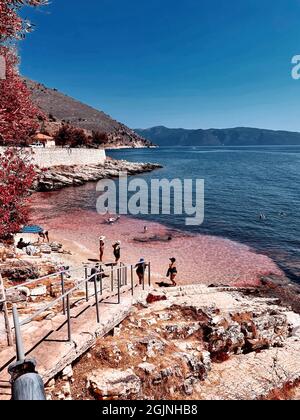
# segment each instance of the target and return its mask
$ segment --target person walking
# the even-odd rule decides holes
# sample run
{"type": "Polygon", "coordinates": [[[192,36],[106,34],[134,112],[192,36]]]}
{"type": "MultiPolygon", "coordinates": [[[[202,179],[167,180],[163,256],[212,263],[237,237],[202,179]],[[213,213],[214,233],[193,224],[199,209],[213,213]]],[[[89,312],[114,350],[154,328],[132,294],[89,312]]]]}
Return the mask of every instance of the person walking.
{"type": "Polygon", "coordinates": [[[115,259],[115,263],[117,264],[120,260],[121,256],[121,241],[117,241],[113,246],[113,251],[115,259]]]}
{"type": "Polygon", "coordinates": [[[170,258],[171,264],[170,262],[169,268],[167,273],[167,277],[169,277],[172,283],[173,284],[171,285],[175,287],[177,285],[175,281],[176,277],[178,273],[176,263],[176,259],[174,258],[170,258]]]}
{"type": "Polygon", "coordinates": [[[142,258],[136,265],[135,267],[137,276],[138,276],[140,286],[141,285],[142,285],[144,281],[145,272],[146,268],[146,264],[144,259],[142,258]]]}

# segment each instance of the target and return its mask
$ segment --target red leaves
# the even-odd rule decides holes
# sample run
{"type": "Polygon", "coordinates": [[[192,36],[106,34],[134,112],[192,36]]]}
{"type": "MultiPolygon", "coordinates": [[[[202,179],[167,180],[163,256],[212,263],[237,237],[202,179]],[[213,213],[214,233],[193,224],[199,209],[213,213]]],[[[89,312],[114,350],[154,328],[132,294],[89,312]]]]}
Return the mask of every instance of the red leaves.
{"type": "MultiPolygon", "coordinates": [[[[30,100],[30,94],[18,72],[18,57],[14,48],[15,41],[23,37],[31,28],[29,22],[22,20],[18,14],[19,8],[25,5],[37,6],[42,4],[46,4],[46,0],[0,0],[0,55],[5,58],[6,70],[6,79],[0,81],[0,145],[26,145],[29,139],[36,131],[38,127],[38,116],[42,117],[41,112],[37,110],[30,100]]],[[[27,223],[27,216],[26,200],[35,177],[34,167],[31,163],[27,154],[20,149],[10,148],[0,158],[0,238],[6,238],[10,235],[19,231],[22,224],[27,223]]]]}
{"type": "Polygon", "coordinates": [[[0,47],[0,54],[6,57],[6,80],[0,80],[0,144],[5,145],[27,145],[29,139],[36,131],[39,125],[38,122],[37,117],[42,115],[32,103],[30,98],[30,94],[23,81],[18,74],[16,67],[17,58],[15,54],[6,47],[0,47]]]}
{"type": "Polygon", "coordinates": [[[5,145],[26,145],[29,139],[36,131],[38,127],[38,116],[43,117],[41,112],[34,107],[30,99],[30,93],[26,87],[18,72],[18,59],[14,45],[16,40],[24,37],[24,35],[30,28],[30,24],[19,17],[18,12],[20,7],[24,5],[29,5],[36,6],[47,3],[45,0],[0,0],[0,55],[5,58],[6,66],[6,79],[0,81],[0,144],[5,145]]]}
{"type": "Polygon", "coordinates": [[[35,173],[34,166],[30,161],[29,155],[21,149],[9,148],[4,154],[0,156],[0,238],[4,239],[15,233],[19,232],[22,225],[27,223],[28,217],[28,211],[26,207],[26,199],[29,195],[29,191],[32,186],[36,175],[35,173]]]}
{"type": "Polygon", "coordinates": [[[19,17],[17,12],[19,8],[25,5],[36,6],[43,5],[47,4],[47,0],[0,0],[0,38],[1,42],[13,39],[20,39],[24,37],[25,33],[31,31],[31,26],[29,22],[23,20],[19,17]]]}

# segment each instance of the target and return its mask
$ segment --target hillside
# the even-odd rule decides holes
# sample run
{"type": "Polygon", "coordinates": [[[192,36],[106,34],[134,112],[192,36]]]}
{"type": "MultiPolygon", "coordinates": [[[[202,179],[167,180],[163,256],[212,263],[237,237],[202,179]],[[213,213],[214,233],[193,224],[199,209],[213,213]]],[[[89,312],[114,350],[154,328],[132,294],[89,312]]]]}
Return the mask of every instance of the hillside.
{"type": "Polygon", "coordinates": [[[263,129],[249,128],[215,129],[202,130],[176,129],[170,129],[162,126],[145,129],[136,129],[135,131],[140,135],[160,146],[246,146],[269,145],[300,145],[300,133],[283,131],[275,131],[263,129]]]}
{"type": "Polygon", "coordinates": [[[34,103],[49,117],[44,129],[52,136],[64,122],[73,126],[84,129],[89,133],[96,131],[108,134],[110,142],[105,147],[150,147],[151,143],[142,138],[130,129],[104,113],[78,101],[60,92],[55,89],[51,89],[39,83],[26,79],[25,81],[27,86],[31,92],[34,103]]]}

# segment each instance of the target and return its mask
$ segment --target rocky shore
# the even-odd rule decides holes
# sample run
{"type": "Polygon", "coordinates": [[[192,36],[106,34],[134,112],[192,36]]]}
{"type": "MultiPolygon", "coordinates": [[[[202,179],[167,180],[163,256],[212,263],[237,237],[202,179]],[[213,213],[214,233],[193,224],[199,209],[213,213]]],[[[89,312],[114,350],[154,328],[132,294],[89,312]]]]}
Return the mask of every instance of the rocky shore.
{"type": "Polygon", "coordinates": [[[108,158],[104,164],[94,165],[70,166],[63,166],[53,167],[46,170],[37,169],[38,175],[33,189],[38,192],[46,192],[58,190],[67,187],[81,186],[88,182],[95,182],[104,179],[118,177],[120,172],[127,172],[129,176],[153,171],[162,167],[158,164],[146,163],[135,163],[122,160],[115,160],[108,158]]]}
{"type": "Polygon", "coordinates": [[[290,391],[300,378],[299,349],[300,316],[284,306],[280,306],[278,299],[253,297],[253,289],[217,288],[190,285],[181,288],[154,290],[141,295],[131,313],[109,336],[98,340],[92,349],[48,385],[47,392],[49,399],[78,399],[115,400],[138,399],[147,400],[158,399],[243,400],[272,399],[269,393],[276,392],[280,395],[288,384],[290,391]]]}

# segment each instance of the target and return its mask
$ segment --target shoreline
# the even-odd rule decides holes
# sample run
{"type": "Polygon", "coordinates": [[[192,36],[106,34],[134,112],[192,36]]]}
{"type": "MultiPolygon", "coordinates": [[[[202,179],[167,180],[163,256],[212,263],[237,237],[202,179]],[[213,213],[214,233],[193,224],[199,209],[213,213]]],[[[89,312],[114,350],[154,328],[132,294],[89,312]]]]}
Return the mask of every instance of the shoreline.
{"type": "Polygon", "coordinates": [[[86,165],[58,166],[49,168],[45,170],[39,169],[37,170],[38,177],[32,189],[36,192],[45,192],[54,191],[70,187],[81,186],[89,182],[96,182],[103,179],[117,178],[120,172],[127,172],[129,176],[150,172],[163,167],[158,164],[133,162],[129,162],[124,160],[116,160],[108,157],[104,164],[94,165],[86,165]]]}
{"type": "MultiPolygon", "coordinates": [[[[106,236],[106,246],[104,258],[104,262],[112,262],[112,243],[117,240],[122,240],[122,262],[135,265],[142,257],[151,262],[155,282],[165,280],[170,257],[176,257],[178,265],[178,284],[194,284],[242,286],[260,286],[262,277],[273,275],[284,278],[284,274],[273,260],[246,245],[223,238],[208,235],[194,234],[169,228],[160,223],[133,218],[129,216],[123,216],[118,223],[111,226],[105,222],[108,216],[102,216],[89,209],[65,209],[70,205],[70,201],[79,188],[71,188],[66,190],[49,193],[36,193],[31,197],[32,219],[50,231],[50,239],[67,244],[69,249],[75,255],[74,260],[78,265],[90,259],[98,259],[98,238],[102,235],[106,236]],[[148,229],[147,234],[142,233],[146,224],[148,229]],[[169,241],[165,240],[169,236],[173,238],[169,241]],[[51,217],[46,221],[45,214],[51,217]]],[[[88,185],[80,188],[88,189],[94,186],[88,185]]],[[[80,191],[85,196],[86,191],[80,191]]]]}

